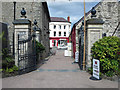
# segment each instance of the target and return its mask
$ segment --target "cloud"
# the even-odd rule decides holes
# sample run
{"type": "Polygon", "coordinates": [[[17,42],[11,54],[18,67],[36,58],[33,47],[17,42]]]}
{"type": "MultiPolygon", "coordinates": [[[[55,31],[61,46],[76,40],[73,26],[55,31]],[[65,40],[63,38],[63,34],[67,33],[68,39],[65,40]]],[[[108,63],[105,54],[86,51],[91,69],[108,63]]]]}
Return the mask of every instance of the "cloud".
{"type": "Polygon", "coordinates": [[[74,23],[78,21],[79,20],[77,19],[82,17],[75,16],[71,16],[71,20],[73,24],[74,23]]]}
{"type": "MultiPolygon", "coordinates": [[[[76,23],[84,14],[84,3],[82,2],[63,2],[65,3],[61,2],[48,2],[48,6],[51,18],[52,17],[62,17],[66,19],[69,15],[72,23],[72,24],[76,23]]],[[[88,12],[91,8],[92,10],[92,7],[96,5],[98,2],[86,2],[86,12],[88,12]]]]}

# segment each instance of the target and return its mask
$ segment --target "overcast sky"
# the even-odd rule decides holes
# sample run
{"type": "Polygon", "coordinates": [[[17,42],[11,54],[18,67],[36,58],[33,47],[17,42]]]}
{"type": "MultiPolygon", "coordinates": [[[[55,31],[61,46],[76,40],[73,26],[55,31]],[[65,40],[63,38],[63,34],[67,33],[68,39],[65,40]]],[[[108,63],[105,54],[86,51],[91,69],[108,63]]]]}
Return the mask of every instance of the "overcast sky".
{"type": "MultiPolygon", "coordinates": [[[[52,17],[64,17],[66,20],[69,15],[70,17],[70,19],[72,23],[72,25],[78,21],[84,14],[84,3],[82,2],[48,2],[48,6],[50,15],[52,17]]],[[[92,10],[92,7],[96,5],[98,2],[86,2],[86,12],[88,12],[91,8],[92,10]]]]}

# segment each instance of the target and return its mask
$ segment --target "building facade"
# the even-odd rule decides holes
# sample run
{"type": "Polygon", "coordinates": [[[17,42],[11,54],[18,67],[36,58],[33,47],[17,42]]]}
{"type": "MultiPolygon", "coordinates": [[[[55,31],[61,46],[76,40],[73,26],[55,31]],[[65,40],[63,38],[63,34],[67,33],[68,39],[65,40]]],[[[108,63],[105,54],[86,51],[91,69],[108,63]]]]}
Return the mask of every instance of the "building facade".
{"type": "Polygon", "coordinates": [[[14,28],[13,23],[14,19],[20,19],[21,17],[20,18],[21,14],[20,13],[23,7],[26,11],[27,20],[28,18],[32,23],[32,27],[33,25],[33,23],[35,19],[37,20],[37,24],[40,29],[40,33],[39,33],[40,35],[38,36],[40,36],[38,40],[44,45],[45,49],[46,50],[42,53],[41,54],[42,58],[44,58],[48,56],[50,51],[49,50],[50,47],[48,46],[50,46],[49,41],[49,25],[50,19],[48,7],[46,2],[16,2],[16,4],[12,3],[14,2],[2,2],[2,22],[6,23],[8,26],[8,30],[9,44],[8,44],[12,53],[13,49],[13,36],[14,30],[13,26],[14,28]],[[15,8],[14,7],[15,4],[15,8]]]}
{"type": "MultiPolygon", "coordinates": [[[[120,2],[117,1],[119,0],[113,0],[111,1],[107,0],[103,0],[96,5],[94,7],[96,11],[96,15],[97,17],[95,18],[99,18],[103,20],[104,22],[103,27],[102,34],[108,36],[112,36],[115,31],[115,30],[118,25],[119,21],[119,8],[120,2]]],[[[84,21],[84,15],[80,20],[73,25],[70,36],[71,36],[72,45],[73,51],[72,50],[74,59],[75,57],[75,52],[78,51],[79,53],[79,38],[78,38],[79,36],[78,31],[79,31],[82,24],[83,19],[84,21]]],[[[86,20],[91,19],[91,10],[87,12],[86,15],[86,20]]],[[[120,37],[119,34],[120,33],[119,29],[120,31],[119,27],[116,31],[117,32],[113,35],[120,37]]]]}
{"type": "Polygon", "coordinates": [[[58,48],[66,48],[67,46],[68,41],[69,43],[69,35],[71,30],[71,26],[70,17],[68,16],[67,20],[63,18],[59,17],[51,17],[51,22],[49,24],[50,34],[49,39],[50,37],[50,48],[53,48],[51,47],[56,46],[58,48]]]}

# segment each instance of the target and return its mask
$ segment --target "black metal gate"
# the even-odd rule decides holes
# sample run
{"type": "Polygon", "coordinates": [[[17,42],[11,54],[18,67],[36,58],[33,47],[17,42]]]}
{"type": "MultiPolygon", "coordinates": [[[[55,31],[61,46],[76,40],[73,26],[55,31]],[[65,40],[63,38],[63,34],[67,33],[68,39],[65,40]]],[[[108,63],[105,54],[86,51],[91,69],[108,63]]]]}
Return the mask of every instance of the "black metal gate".
{"type": "Polygon", "coordinates": [[[20,36],[18,34],[18,62],[19,74],[27,73],[28,72],[32,71],[36,69],[36,45],[35,38],[32,39],[32,36],[28,36],[30,37],[26,40],[20,40],[20,36]]]}
{"type": "Polygon", "coordinates": [[[83,59],[84,47],[84,32],[82,28],[79,33],[79,65],[81,70],[83,70],[83,59]]]}

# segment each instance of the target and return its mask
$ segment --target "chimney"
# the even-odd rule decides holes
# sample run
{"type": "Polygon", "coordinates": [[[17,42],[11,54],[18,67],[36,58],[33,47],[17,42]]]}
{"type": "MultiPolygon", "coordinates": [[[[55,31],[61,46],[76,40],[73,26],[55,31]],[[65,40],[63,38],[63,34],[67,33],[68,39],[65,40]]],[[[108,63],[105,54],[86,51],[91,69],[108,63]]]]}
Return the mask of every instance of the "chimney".
{"type": "Polygon", "coordinates": [[[70,16],[67,17],[68,22],[70,22],[70,16]]]}

